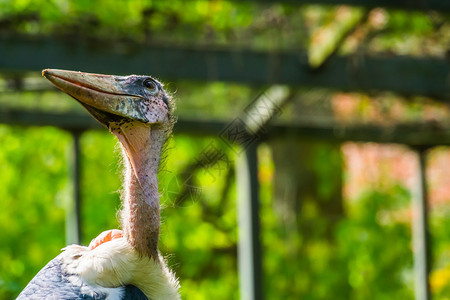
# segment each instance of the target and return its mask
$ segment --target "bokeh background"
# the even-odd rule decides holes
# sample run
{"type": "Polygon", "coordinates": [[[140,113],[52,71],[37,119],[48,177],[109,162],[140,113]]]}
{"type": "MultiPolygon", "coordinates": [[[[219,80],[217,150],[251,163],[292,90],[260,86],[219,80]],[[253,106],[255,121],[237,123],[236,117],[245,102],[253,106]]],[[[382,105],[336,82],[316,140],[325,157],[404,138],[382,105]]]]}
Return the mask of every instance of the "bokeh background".
{"type": "MultiPolygon", "coordinates": [[[[227,125],[241,117],[274,83],[289,93],[288,99],[277,106],[277,112],[264,129],[257,144],[262,260],[262,288],[265,299],[415,299],[412,225],[415,219],[411,200],[416,197],[419,169],[417,146],[425,150],[431,258],[430,285],[433,299],[450,299],[450,126],[448,57],[450,41],[449,6],[445,0],[428,1],[431,7],[419,6],[421,2],[368,4],[364,1],[266,1],[138,1],[0,0],[0,299],[13,299],[37,272],[71,240],[68,218],[73,210],[73,134],[70,130],[70,120],[63,126],[37,126],[51,124],[50,115],[87,117],[81,107],[41,78],[38,67],[41,58],[25,47],[22,59],[13,62],[10,43],[47,41],[86,46],[86,54],[102,51],[101,43],[126,57],[133,56],[133,50],[158,47],[200,49],[223,49],[236,52],[247,49],[261,53],[288,53],[298,53],[299,60],[311,70],[311,77],[322,73],[335,58],[348,57],[356,65],[369,56],[412,60],[410,72],[417,74],[417,82],[395,77],[391,88],[377,82],[358,85],[358,77],[347,87],[324,83],[294,84],[268,79],[262,83],[230,78],[190,78],[173,70],[164,76],[147,71],[164,81],[176,100],[178,120],[195,120],[194,129],[177,128],[169,143],[160,176],[162,212],[161,250],[180,279],[183,299],[239,299],[237,196],[236,162],[243,154],[239,145],[230,145],[217,134],[204,134],[205,128],[216,122],[227,125]],[[412,64],[427,58],[444,66],[444,76],[437,77],[412,64]],[[204,153],[211,149],[220,150],[221,155],[207,158],[204,153]],[[300,130],[271,131],[273,124],[300,130]],[[317,128],[327,133],[320,137],[317,128]],[[424,84],[424,93],[416,87],[424,84]]],[[[94,129],[79,131],[82,239],[84,245],[104,230],[118,227],[117,211],[120,207],[120,165],[116,139],[103,128],[88,125],[94,129]]],[[[103,71],[82,63],[82,71],[95,72],[103,71]]],[[[350,64],[341,70],[343,75],[354,66],[350,64]]],[[[45,61],[52,62],[51,46],[45,61]]],[[[66,61],[71,61],[71,52],[67,51],[66,61]]],[[[106,61],[113,69],[116,61],[106,61]]],[[[79,70],[76,60],[71,69],[79,70]]],[[[42,66],[57,68],[59,64],[42,66]]]]}

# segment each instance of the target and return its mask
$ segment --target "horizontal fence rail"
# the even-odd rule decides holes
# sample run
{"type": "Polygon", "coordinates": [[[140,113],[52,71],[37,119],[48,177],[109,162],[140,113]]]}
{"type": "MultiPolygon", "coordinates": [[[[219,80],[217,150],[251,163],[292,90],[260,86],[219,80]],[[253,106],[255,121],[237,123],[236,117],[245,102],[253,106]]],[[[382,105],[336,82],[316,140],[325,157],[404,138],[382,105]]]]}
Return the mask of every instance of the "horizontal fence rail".
{"type": "Polygon", "coordinates": [[[57,68],[99,73],[122,74],[154,74],[170,80],[185,79],[191,80],[235,82],[245,84],[284,84],[296,86],[323,87],[345,91],[390,91],[405,95],[421,95],[433,97],[450,103],[450,88],[449,79],[450,62],[444,58],[417,57],[387,55],[383,56],[373,56],[361,55],[332,57],[321,67],[314,69],[308,65],[307,54],[295,51],[281,52],[230,48],[226,49],[135,44],[135,43],[59,39],[45,38],[4,37],[0,39],[0,72],[15,72],[40,71],[45,68],[57,68]]]}
{"type": "MultiPolygon", "coordinates": [[[[434,125],[420,124],[401,125],[386,127],[369,125],[335,126],[318,126],[311,124],[273,124],[268,127],[260,137],[266,138],[290,135],[315,140],[325,140],[333,142],[342,142],[349,141],[362,142],[395,143],[413,146],[423,146],[428,147],[440,145],[450,145],[450,129],[434,125]]],[[[0,107],[0,123],[27,126],[54,126],[66,129],[70,131],[80,131],[92,129],[99,129],[103,127],[87,113],[57,113],[30,111],[0,107]]],[[[196,135],[214,135],[219,136],[224,129],[231,126],[239,126],[239,122],[179,118],[174,128],[174,133],[196,135]]],[[[245,132],[245,128],[241,128],[240,132],[245,132]]]]}

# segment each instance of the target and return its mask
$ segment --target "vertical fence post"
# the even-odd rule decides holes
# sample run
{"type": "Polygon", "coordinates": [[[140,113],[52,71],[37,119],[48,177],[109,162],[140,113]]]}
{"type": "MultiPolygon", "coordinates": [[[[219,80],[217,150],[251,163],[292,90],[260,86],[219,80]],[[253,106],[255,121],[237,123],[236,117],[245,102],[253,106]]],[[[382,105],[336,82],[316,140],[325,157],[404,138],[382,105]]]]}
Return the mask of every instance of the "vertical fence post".
{"type": "Polygon", "coordinates": [[[239,238],[238,253],[240,296],[240,300],[259,300],[263,299],[262,290],[262,260],[260,240],[259,203],[259,186],[257,170],[257,143],[253,143],[237,158],[237,168],[238,212],[239,238]]]}
{"type": "Polygon", "coordinates": [[[79,142],[81,134],[81,131],[71,131],[73,141],[72,142],[72,157],[71,166],[72,174],[73,200],[67,208],[66,211],[66,244],[80,244],[82,236],[81,235],[81,207],[80,184],[80,146],[79,142]]]}
{"type": "Polygon", "coordinates": [[[413,218],[412,222],[413,232],[414,268],[415,274],[415,300],[430,300],[431,298],[429,281],[430,265],[430,256],[431,258],[429,240],[428,217],[428,206],[426,168],[426,148],[418,148],[417,153],[419,165],[418,176],[416,183],[416,188],[415,193],[413,196],[413,218]]]}

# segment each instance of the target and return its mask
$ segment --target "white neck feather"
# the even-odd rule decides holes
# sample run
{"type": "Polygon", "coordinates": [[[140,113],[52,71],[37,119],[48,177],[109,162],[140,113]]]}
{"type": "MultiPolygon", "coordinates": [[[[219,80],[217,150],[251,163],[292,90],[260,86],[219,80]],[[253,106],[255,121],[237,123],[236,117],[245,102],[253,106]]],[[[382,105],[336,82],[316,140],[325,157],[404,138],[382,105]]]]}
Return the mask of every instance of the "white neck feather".
{"type": "Polygon", "coordinates": [[[179,293],[179,283],[176,277],[167,267],[163,258],[161,257],[156,261],[150,258],[139,255],[124,238],[118,238],[100,245],[94,249],[89,251],[87,247],[77,246],[75,245],[66,247],[62,257],[67,270],[71,273],[76,274],[85,282],[93,286],[99,286],[109,288],[131,284],[139,288],[149,299],[174,300],[181,299],[179,293]]]}

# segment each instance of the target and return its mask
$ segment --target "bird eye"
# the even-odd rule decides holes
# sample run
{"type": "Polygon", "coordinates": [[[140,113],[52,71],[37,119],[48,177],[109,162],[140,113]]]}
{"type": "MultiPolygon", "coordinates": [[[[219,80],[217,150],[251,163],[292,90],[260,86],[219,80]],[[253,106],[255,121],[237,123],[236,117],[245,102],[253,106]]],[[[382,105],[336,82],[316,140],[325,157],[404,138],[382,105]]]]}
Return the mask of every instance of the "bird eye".
{"type": "Polygon", "coordinates": [[[158,88],[157,84],[152,80],[153,79],[147,78],[143,83],[146,88],[149,89],[152,94],[156,94],[158,92],[158,88]]]}

